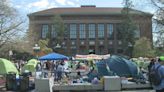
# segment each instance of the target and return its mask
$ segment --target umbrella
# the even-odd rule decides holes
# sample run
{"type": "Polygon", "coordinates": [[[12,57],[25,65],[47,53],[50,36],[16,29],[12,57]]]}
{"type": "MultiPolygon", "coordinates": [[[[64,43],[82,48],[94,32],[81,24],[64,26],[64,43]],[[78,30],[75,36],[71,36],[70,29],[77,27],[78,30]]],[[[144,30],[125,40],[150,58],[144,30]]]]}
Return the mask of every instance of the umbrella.
{"type": "Polygon", "coordinates": [[[27,70],[31,72],[35,72],[36,68],[36,65],[35,64],[27,63],[28,64],[24,65],[23,70],[27,70]]]}
{"type": "Polygon", "coordinates": [[[117,75],[127,77],[134,77],[138,76],[138,67],[135,65],[137,64],[135,64],[131,61],[119,56],[113,55],[108,59],[104,61],[106,61],[108,66],[109,66],[110,71],[116,74],[117,75]]]}
{"type": "Polygon", "coordinates": [[[39,60],[67,60],[68,58],[68,57],[61,54],[55,53],[51,53],[49,54],[48,54],[39,58],[39,60]]]}
{"type": "Polygon", "coordinates": [[[13,72],[17,74],[19,74],[18,70],[17,69],[13,63],[6,59],[0,58],[0,74],[9,74],[7,73],[13,72]]]}

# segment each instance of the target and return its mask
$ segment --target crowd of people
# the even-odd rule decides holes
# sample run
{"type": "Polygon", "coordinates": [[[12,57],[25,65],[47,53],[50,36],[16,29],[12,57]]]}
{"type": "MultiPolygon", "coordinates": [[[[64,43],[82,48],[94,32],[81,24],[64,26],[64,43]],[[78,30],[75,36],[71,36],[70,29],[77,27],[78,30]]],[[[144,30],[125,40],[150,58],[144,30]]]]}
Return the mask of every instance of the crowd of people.
{"type": "MultiPolygon", "coordinates": [[[[42,62],[38,63],[36,68],[36,72],[42,72],[43,77],[53,76],[54,77],[54,81],[57,81],[58,83],[64,79],[65,78],[70,79],[71,76],[70,75],[71,72],[75,72],[76,74],[76,78],[74,76],[73,79],[75,79],[81,80],[83,74],[82,73],[80,70],[84,70],[86,73],[85,72],[84,76],[91,72],[94,72],[96,68],[95,62],[85,62],[69,61],[60,60],[53,62],[54,61],[50,61],[42,62]]],[[[146,71],[148,79],[153,86],[153,87],[156,91],[157,92],[164,92],[164,56],[162,56],[160,57],[151,59],[148,66],[147,67],[147,71],[146,71]]],[[[22,63],[17,63],[16,65],[19,70],[21,70],[21,66],[22,68],[25,63],[26,62],[24,62],[20,62],[22,63]]],[[[95,77],[91,82],[94,83],[98,83],[98,81],[99,79],[95,77]]],[[[145,72],[144,69],[143,70],[140,66],[140,70],[143,72],[145,72]]]]}

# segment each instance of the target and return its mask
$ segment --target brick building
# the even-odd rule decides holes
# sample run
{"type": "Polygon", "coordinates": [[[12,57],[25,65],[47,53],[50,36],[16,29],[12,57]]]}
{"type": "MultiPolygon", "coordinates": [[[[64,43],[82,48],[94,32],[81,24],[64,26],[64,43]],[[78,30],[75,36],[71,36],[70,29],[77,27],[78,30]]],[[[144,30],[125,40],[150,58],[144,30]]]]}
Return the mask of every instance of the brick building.
{"type": "MultiPolygon", "coordinates": [[[[90,50],[91,51],[94,51],[96,55],[97,54],[119,53],[122,53],[122,43],[119,38],[118,30],[118,26],[121,22],[122,18],[121,13],[122,8],[97,7],[95,6],[80,6],[82,7],[66,8],[54,8],[41,11],[33,13],[28,15],[29,19],[29,29],[36,32],[37,31],[39,39],[45,39],[46,37],[47,32],[49,31],[51,32],[52,44],[57,44],[52,42],[55,40],[55,35],[54,31],[52,18],[57,14],[61,16],[67,28],[65,38],[61,45],[61,52],[59,53],[63,53],[67,55],[84,54],[88,54],[90,50]]],[[[133,16],[133,20],[136,24],[138,30],[134,30],[136,34],[135,36],[136,38],[145,37],[149,38],[152,42],[152,20],[151,20],[153,15],[151,14],[132,9],[130,12],[133,16]]],[[[56,45],[52,45],[52,48],[55,48],[56,45]]]]}

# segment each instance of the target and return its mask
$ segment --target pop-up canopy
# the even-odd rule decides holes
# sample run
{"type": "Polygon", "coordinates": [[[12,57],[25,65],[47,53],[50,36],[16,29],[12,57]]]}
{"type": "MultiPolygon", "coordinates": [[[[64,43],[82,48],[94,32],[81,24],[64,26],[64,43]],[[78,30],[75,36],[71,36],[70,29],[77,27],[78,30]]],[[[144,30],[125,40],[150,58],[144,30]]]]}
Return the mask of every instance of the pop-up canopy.
{"type": "Polygon", "coordinates": [[[48,54],[39,58],[39,60],[67,60],[69,58],[67,56],[57,53],[52,53],[48,54]]]}

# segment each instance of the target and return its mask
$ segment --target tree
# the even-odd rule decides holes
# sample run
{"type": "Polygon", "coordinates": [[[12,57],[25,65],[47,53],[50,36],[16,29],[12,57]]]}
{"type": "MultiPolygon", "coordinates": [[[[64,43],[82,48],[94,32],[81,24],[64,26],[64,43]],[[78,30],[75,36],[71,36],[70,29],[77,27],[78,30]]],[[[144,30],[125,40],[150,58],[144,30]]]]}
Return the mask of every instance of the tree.
{"type": "Polygon", "coordinates": [[[135,35],[136,26],[134,22],[133,21],[132,16],[130,12],[132,7],[133,7],[132,2],[133,1],[128,0],[124,0],[124,7],[122,11],[123,20],[122,21],[118,30],[118,34],[120,38],[120,39],[122,42],[122,47],[124,48],[123,53],[123,54],[127,54],[128,53],[127,49],[128,51],[128,45],[129,43],[133,45],[135,40],[134,34],[135,35]]]}
{"type": "Polygon", "coordinates": [[[38,43],[41,49],[40,51],[44,53],[45,54],[47,54],[53,51],[52,49],[48,47],[49,39],[45,39],[47,40],[39,40],[39,42],[38,43]]]}
{"type": "Polygon", "coordinates": [[[133,51],[133,56],[136,57],[153,57],[156,55],[154,53],[156,52],[153,50],[151,42],[145,37],[143,37],[141,38],[135,42],[134,48],[133,51]]]}
{"type": "Polygon", "coordinates": [[[17,17],[19,16],[17,12],[14,8],[9,5],[8,0],[0,0],[0,48],[8,43],[10,43],[13,38],[14,40],[14,36],[15,38],[20,32],[21,30],[22,32],[22,27],[21,27],[24,22],[21,18],[17,17]]]}
{"type": "Polygon", "coordinates": [[[61,17],[59,16],[61,15],[55,15],[53,18],[54,23],[53,21],[54,29],[56,29],[52,31],[55,31],[56,35],[55,36],[55,47],[58,43],[59,44],[61,45],[63,40],[64,40],[65,32],[66,29],[63,21],[61,17]]]}
{"type": "Polygon", "coordinates": [[[163,26],[164,26],[164,1],[162,0],[150,0],[152,4],[154,7],[155,9],[156,7],[155,17],[156,15],[155,21],[156,19],[157,23],[163,26]]]}

